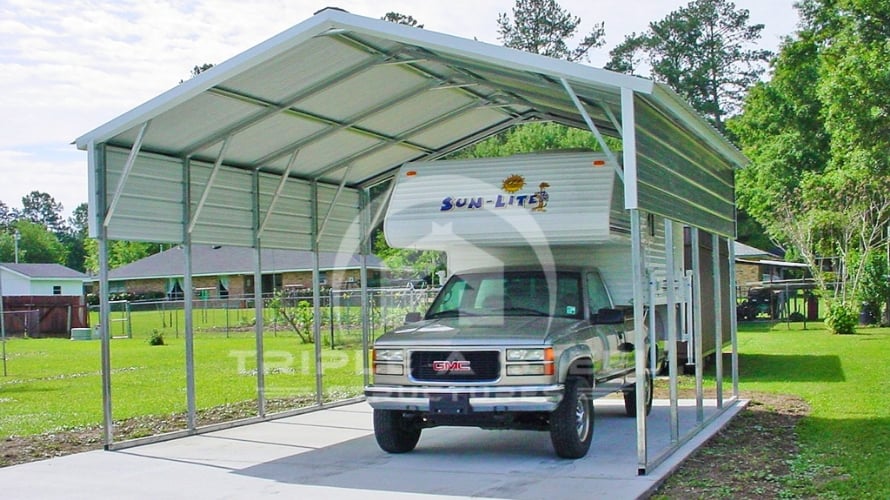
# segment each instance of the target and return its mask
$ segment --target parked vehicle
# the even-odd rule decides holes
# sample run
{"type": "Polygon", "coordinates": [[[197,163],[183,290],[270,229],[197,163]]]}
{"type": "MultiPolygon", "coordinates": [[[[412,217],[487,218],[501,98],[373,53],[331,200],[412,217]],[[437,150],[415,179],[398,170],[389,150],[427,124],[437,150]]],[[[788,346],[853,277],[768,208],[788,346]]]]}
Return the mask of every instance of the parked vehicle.
{"type": "MultiPolygon", "coordinates": [[[[443,425],[549,430],[556,454],[574,459],[587,454],[593,429],[592,398],[612,392],[624,392],[627,414],[636,416],[635,355],[648,356],[644,401],[651,406],[651,377],[664,358],[666,252],[664,226],[659,217],[646,217],[643,223],[643,255],[650,286],[646,306],[646,324],[636,329],[631,315],[634,290],[629,217],[623,203],[623,187],[616,174],[619,168],[604,155],[587,152],[565,152],[474,160],[405,164],[398,174],[383,226],[389,246],[446,251],[449,279],[428,311],[409,315],[405,325],[375,340],[373,355],[373,381],[364,392],[374,411],[375,436],[382,449],[395,453],[411,451],[425,428],[443,425]],[[644,332],[645,353],[636,353],[636,332],[644,332]]],[[[677,227],[673,236],[675,275],[684,277],[683,227],[677,227]]]]}
{"type": "MultiPolygon", "coordinates": [[[[593,434],[592,397],[623,390],[627,415],[636,416],[633,321],[621,310],[613,308],[607,291],[595,269],[561,267],[554,269],[512,268],[476,270],[453,275],[422,319],[412,322],[383,336],[375,342],[373,354],[374,383],[364,392],[374,411],[375,436],[381,448],[394,454],[413,450],[423,429],[443,425],[494,428],[549,430],[554,449],[560,457],[579,458],[587,453],[593,434]]],[[[652,407],[651,373],[646,379],[646,412],[652,407]]]]}

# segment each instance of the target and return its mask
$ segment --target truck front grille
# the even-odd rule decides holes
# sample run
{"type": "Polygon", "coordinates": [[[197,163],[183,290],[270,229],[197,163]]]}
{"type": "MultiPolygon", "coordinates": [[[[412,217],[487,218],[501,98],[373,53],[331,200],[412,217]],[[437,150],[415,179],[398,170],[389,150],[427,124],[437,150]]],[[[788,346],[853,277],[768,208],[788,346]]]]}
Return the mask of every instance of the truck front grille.
{"type": "Polygon", "coordinates": [[[412,378],[418,381],[443,382],[491,382],[499,379],[501,370],[500,355],[498,351],[416,351],[411,353],[410,369],[412,378]]]}

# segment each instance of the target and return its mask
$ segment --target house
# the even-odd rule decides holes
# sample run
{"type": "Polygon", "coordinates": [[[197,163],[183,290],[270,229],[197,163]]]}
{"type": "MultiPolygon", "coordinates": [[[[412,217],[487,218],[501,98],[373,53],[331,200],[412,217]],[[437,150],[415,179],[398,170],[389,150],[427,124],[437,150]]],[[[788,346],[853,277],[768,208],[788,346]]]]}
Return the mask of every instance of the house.
{"type": "MultiPolygon", "coordinates": [[[[214,245],[192,245],[192,284],[197,298],[212,298],[243,297],[254,293],[255,252],[252,248],[214,245]]],[[[109,285],[111,293],[126,293],[142,297],[156,297],[179,298],[183,297],[184,255],[182,247],[177,246],[170,249],[109,271],[109,285]]],[[[275,249],[261,249],[262,275],[262,289],[265,294],[279,289],[297,294],[300,290],[312,290],[313,252],[275,249]]],[[[322,288],[357,288],[361,286],[360,271],[361,264],[360,256],[321,252],[319,256],[320,282],[322,288]]],[[[368,259],[368,286],[378,286],[387,266],[378,257],[371,255],[368,259]]]]}
{"type": "Polygon", "coordinates": [[[1,288],[4,296],[82,296],[84,282],[88,277],[84,274],[59,264],[31,263],[16,264],[10,263],[0,263],[0,276],[2,280],[1,288]]]}
{"type": "Polygon", "coordinates": [[[36,263],[0,263],[0,288],[5,331],[6,335],[51,336],[67,336],[71,328],[87,327],[88,317],[84,303],[84,283],[88,278],[85,274],[58,264],[36,263]]]}

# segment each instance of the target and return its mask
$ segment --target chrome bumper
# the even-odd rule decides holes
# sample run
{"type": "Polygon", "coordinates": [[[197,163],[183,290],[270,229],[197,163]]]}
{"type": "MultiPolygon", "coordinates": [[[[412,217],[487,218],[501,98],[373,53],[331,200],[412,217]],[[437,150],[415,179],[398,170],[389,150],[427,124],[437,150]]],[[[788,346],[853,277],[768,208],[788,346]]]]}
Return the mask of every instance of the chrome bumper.
{"type": "Polygon", "coordinates": [[[367,402],[375,409],[429,412],[436,403],[431,404],[431,399],[436,402],[447,401],[455,402],[467,401],[471,410],[475,412],[498,412],[541,411],[550,412],[556,409],[563,397],[564,390],[563,385],[534,386],[490,387],[424,387],[371,385],[366,387],[364,392],[367,402]]]}

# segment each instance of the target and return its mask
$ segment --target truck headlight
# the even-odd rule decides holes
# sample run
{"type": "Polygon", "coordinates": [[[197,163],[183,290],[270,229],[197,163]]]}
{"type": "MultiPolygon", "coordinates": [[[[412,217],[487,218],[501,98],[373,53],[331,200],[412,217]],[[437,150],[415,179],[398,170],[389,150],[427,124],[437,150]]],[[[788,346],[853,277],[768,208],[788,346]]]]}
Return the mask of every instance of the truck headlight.
{"type": "Polygon", "coordinates": [[[522,376],[551,375],[555,374],[554,355],[552,346],[544,348],[515,348],[506,350],[506,362],[507,360],[506,373],[509,376],[522,376]]]}
{"type": "Polygon", "coordinates": [[[404,351],[401,349],[373,349],[374,356],[373,360],[381,362],[404,362],[404,351]]]}
{"type": "Polygon", "coordinates": [[[506,358],[508,362],[527,361],[553,361],[553,348],[534,348],[532,349],[507,349],[506,354],[506,358]]]}

